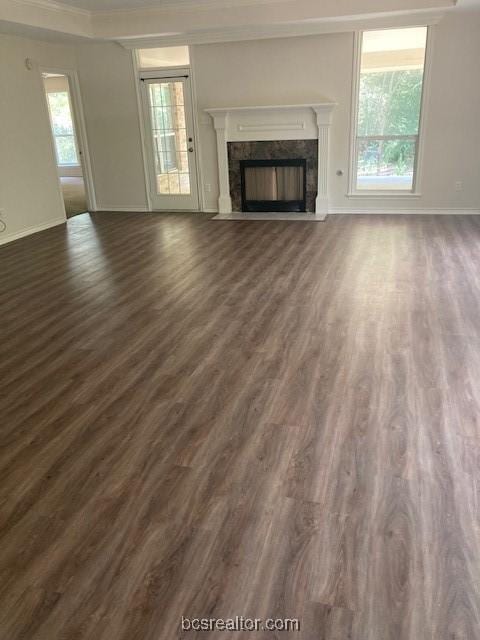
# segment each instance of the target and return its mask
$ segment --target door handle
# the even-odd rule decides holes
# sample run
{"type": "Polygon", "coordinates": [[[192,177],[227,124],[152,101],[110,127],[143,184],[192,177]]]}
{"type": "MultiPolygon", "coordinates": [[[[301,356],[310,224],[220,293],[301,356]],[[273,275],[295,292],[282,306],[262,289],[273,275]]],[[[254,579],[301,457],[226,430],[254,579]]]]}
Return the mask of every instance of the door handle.
{"type": "Polygon", "coordinates": [[[190,153],[193,153],[194,149],[193,147],[189,147],[188,150],[190,153]]]}

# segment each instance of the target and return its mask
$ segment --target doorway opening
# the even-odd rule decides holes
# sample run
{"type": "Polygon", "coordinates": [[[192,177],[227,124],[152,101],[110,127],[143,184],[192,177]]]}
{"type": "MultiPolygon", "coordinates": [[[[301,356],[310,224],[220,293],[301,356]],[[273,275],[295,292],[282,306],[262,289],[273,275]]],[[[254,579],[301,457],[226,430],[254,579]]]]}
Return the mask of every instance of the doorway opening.
{"type": "Polygon", "coordinates": [[[53,139],[58,173],[67,218],[83,213],[88,212],[87,195],[81,157],[82,153],[77,135],[69,77],[65,74],[44,72],[42,75],[44,84],[53,139]]]}

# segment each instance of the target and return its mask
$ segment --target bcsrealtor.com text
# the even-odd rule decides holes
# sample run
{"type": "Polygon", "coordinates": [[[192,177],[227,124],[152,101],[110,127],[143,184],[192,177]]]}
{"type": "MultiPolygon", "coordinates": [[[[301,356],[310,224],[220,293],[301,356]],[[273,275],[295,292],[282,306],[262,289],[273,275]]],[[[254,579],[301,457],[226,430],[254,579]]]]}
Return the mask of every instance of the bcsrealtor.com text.
{"type": "Polygon", "coordinates": [[[294,618],[250,618],[242,616],[236,616],[232,618],[189,618],[182,616],[181,627],[183,631],[300,631],[300,623],[298,619],[294,618]]]}

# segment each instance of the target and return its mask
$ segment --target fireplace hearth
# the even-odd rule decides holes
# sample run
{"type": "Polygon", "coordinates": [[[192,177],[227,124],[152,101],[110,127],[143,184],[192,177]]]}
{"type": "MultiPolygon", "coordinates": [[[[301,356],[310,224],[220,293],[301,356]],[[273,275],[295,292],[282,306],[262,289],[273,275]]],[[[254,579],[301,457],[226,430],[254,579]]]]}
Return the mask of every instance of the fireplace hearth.
{"type": "Polygon", "coordinates": [[[306,212],[306,159],[280,159],[278,160],[246,160],[240,161],[241,183],[242,211],[247,212],[306,212]]]}

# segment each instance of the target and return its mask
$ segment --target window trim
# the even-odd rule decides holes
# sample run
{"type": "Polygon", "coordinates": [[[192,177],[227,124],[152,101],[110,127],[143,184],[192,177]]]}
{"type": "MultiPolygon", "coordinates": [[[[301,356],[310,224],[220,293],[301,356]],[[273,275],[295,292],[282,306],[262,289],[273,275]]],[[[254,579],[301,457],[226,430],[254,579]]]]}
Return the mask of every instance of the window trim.
{"type": "MultiPolygon", "coordinates": [[[[434,31],[432,25],[426,24],[414,25],[428,28],[427,32],[422,92],[420,107],[419,127],[417,136],[400,136],[402,137],[417,138],[417,143],[412,190],[375,190],[357,189],[357,155],[359,100],[362,36],[365,31],[381,31],[382,29],[365,29],[356,31],[354,35],[353,68],[351,107],[350,150],[348,189],[347,197],[364,199],[389,198],[399,199],[408,198],[421,198],[421,187],[423,175],[424,142],[425,138],[427,105],[429,104],[430,81],[434,31]]],[[[391,138],[396,136],[363,136],[377,138],[386,137],[391,138]]],[[[386,30],[403,28],[395,26],[383,29],[386,30]]]]}

